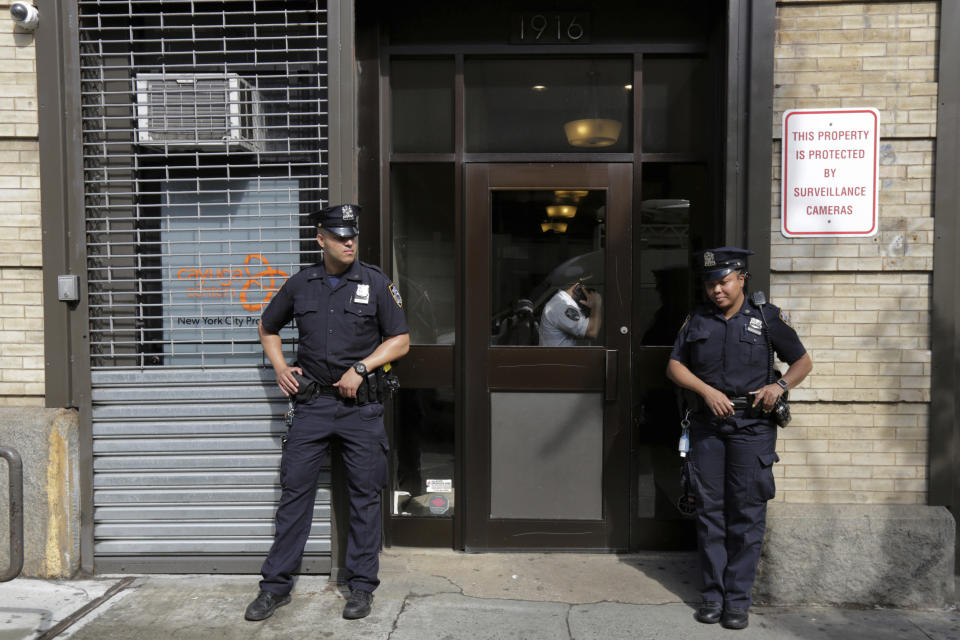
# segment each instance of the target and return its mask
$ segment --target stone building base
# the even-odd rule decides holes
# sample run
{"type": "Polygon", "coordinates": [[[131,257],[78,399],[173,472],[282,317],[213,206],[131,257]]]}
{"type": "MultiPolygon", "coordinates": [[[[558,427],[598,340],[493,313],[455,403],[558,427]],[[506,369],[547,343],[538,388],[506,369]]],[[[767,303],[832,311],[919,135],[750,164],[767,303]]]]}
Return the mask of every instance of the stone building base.
{"type": "MultiPolygon", "coordinates": [[[[23,485],[24,559],[22,575],[27,577],[66,578],[76,574],[80,565],[80,521],[78,455],[78,413],[72,410],[25,407],[0,408],[0,445],[16,449],[23,461],[23,485]]],[[[0,460],[0,569],[5,570],[10,566],[8,470],[4,461],[0,460]]]]}
{"type": "Polygon", "coordinates": [[[756,603],[789,604],[855,605],[936,608],[955,605],[954,550],[955,520],[946,508],[917,505],[795,504],[770,502],[767,529],[758,577],[753,593],[756,603]]]}

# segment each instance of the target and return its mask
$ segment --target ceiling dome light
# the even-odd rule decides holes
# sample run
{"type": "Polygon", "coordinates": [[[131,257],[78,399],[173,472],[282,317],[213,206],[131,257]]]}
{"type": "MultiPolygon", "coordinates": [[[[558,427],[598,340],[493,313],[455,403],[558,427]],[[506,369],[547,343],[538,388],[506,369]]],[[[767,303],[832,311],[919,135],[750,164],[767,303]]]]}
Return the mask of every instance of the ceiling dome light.
{"type": "Polygon", "coordinates": [[[545,233],[549,231],[553,231],[557,233],[565,233],[567,229],[568,223],[559,221],[546,221],[541,223],[541,230],[545,233]]]}
{"type": "Polygon", "coordinates": [[[588,195],[590,191],[584,190],[555,190],[553,193],[557,203],[572,203],[577,204],[582,199],[588,195]]]}
{"type": "Polygon", "coordinates": [[[560,218],[569,219],[575,217],[577,211],[577,207],[572,205],[566,205],[556,204],[547,206],[546,210],[549,218],[560,218]]]}
{"type": "Polygon", "coordinates": [[[564,128],[569,144],[576,147],[604,147],[614,145],[618,140],[622,127],[622,123],[613,119],[590,118],[566,122],[564,128]]]}

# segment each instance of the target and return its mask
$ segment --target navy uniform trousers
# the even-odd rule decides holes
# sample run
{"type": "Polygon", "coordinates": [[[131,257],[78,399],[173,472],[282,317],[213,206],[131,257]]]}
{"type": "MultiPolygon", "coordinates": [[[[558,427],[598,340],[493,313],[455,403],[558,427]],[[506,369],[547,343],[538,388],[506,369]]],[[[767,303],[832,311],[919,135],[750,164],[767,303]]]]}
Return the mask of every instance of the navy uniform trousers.
{"type": "Polygon", "coordinates": [[[338,440],[345,468],[349,497],[349,529],[345,563],[351,588],[371,592],[379,585],[378,573],[381,536],[380,492],[386,484],[387,468],[386,452],[388,448],[383,422],[383,404],[373,403],[359,407],[351,400],[322,395],[305,404],[297,405],[281,460],[281,479],[282,493],[276,515],[276,532],[273,544],[261,570],[263,578],[259,588],[283,596],[293,588],[292,574],[298,569],[311,527],[319,471],[332,439],[338,440]]]}
{"type": "Polygon", "coordinates": [[[776,426],[768,421],[747,420],[737,417],[725,420],[714,420],[707,416],[698,416],[692,420],[690,435],[698,535],[698,549],[703,582],[702,597],[703,602],[723,603],[727,608],[748,609],[751,603],[750,592],[754,582],[765,531],[766,504],[775,494],[773,464],[780,459],[775,452],[776,426]]]}

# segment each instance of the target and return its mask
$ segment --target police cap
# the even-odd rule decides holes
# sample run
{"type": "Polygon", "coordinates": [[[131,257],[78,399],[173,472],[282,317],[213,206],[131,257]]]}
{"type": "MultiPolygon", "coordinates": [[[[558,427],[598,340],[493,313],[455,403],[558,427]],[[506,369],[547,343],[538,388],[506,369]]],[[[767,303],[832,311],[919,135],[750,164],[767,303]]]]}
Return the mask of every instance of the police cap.
{"type": "Polygon", "coordinates": [[[359,235],[358,224],[360,208],[357,204],[343,204],[329,206],[311,215],[318,228],[326,230],[340,237],[353,237],[359,235]]]}
{"type": "Polygon", "coordinates": [[[695,253],[695,267],[701,272],[701,276],[704,281],[711,281],[723,278],[732,272],[746,268],[746,256],[754,254],[754,251],[733,247],[719,247],[695,253]]]}

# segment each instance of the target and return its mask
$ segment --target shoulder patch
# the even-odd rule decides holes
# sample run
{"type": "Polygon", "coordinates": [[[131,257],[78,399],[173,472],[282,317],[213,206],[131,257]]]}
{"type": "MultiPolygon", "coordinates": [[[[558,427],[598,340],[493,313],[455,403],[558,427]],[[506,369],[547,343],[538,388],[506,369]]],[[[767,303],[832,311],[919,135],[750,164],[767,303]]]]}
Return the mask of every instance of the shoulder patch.
{"type": "Polygon", "coordinates": [[[566,317],[573,321],[580,321],[580,316],[578,310],[573,307],[567,307],[565,311],[566,317]]]}
{"type": "Polygon", "coordinates": [[[389,283],[388,288],[391,295],[398,307],[402,309],[403,303],[401,295],[397,283],[389,283]]]}
{"type": "Polygon", "coordinates": [[[793,328],[789,321],[789,317],[781,310],[779,312],[779,319],[785,324],[792,329],[794,329],[793,328]]]}
{"type": "Polygon", "coordinates": [[[679,336],[687,326],[689,324],[691,317],[692,316],[688,314],[679,330],[678,330],[677,334],[678,338],[679,336]]]}

